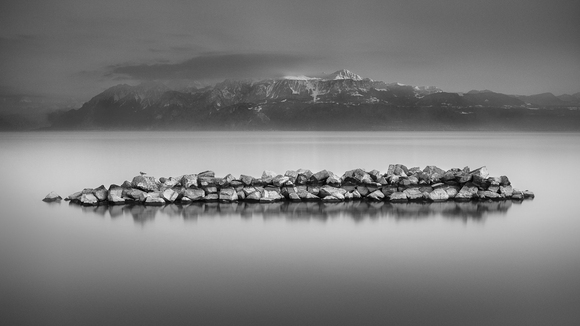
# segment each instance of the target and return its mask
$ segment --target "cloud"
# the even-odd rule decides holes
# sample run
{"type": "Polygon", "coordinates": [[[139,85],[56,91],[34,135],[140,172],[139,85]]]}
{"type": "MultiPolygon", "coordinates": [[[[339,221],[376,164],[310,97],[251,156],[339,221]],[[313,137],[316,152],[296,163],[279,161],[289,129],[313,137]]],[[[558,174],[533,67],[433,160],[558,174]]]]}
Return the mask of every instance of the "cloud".
{"type": "Polygon", "coordinates": [[[309,65],[318,59],[314,57],[289,54],[265,53],[232,54],[216,53],[209,53],[192,58],[181,63],[167,64],[118,65],[110,67],[112,75],[120,75],[139,80],[189,79],[207,80],[212,79],[239,78],[258,78],[277,77],[309,65]]]}

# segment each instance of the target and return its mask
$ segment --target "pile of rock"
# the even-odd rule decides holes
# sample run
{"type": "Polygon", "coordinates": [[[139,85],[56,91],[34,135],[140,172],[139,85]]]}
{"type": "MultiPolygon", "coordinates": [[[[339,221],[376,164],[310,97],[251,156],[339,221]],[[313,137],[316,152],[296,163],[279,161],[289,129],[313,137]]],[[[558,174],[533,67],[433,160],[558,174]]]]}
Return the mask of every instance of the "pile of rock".
{"type": "Polygon", "coordinates": [[[367,171],[363,169],[350,170],[339,176],[330,171],[324,170],[314,173],[308,169],[291,170],[282,175],[265,170],[260,178],[244,175],[237,178],[229,174],[224,177],[216,177],[214,171],[206,171],[196,174],[190,174],[177,177],[158,178],[143,175],[134,177],[131,182],[126,181],[121,185],[111,185],[108,189],[103,186],[96,188],[88,188],[70,195],[65,199],[85,205],[141,203],[147,205],[164,205],[168,203],[180,202],[185,204],[197,201],[221,201],[226,202],[241,201],[270,202],[283,200],[296,201],[319,200],[329,202],[363,199],[377,201],[387,200],[394,202],[420,201],[475,200],[521,200],[534,197],[533,192],[514,189],[506,176],[490,177],[486,166],[471,171],[468,167],[462,169],[454,168],[446,171],[434,166],[428,166],[423,169],[416,167],[410,169],[401,164],[390,165],[386,173],[382,173],[377,170],[367,171]]]}

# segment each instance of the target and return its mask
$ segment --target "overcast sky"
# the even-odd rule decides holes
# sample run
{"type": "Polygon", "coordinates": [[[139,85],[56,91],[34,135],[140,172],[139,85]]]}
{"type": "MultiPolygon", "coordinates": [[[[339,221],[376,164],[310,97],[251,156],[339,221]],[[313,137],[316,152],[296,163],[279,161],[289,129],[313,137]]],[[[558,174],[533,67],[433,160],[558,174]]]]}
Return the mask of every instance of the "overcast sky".
{"type": "Polygon", "coordinates": [[[384,0],[284,0],[200,0],[196,1],[76,0],[1,0],[0,5],[0,93],[39,93],[72,96],[86,100],[109,86],[120,83],[134,84],[142,80],[188,79],[209,81],[230,78],[262,78],[293,74],[317,74],[345,68],[372,79],[416,85],[435,85],[446,91],[468,91],[472,89],[488,89],[499,92],[526,95],[544,92],[559,94],[580,92],[580,0],[404,0],[400,1],[384,0]]]}

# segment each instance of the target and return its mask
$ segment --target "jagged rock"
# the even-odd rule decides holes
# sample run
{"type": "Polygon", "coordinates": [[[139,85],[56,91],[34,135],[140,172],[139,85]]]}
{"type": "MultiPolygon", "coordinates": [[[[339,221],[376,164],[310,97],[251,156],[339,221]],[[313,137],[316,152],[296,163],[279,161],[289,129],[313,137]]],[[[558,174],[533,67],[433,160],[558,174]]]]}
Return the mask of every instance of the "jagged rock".
{"type": "Polygon", "coordinates": [[[464,184],[471,181],[473,176],[470,174],[463,174],[459,176],[459,180],[458,181],[459,183],[464,184]]]}
{"type": "Polygon", "coordinates": [[[55,192],[49,192],[51,193],[47,194],[43,200],[43,201],[48,202],[60,201],[63,198],[55,192]]]}
{"type": "Polygon", "coordinates": [[[82,191],[80,191],[72,194],[67,197],[66,200],[75,201],[79,201],[81,197],[82,193],[82,191]]]}
{"type": "Polygon", "coordinates": [[[392,185],[387,185],[389,186],[383,186],[381,189],[381,190],[386,197],[390,197],[390,195],[398,191],[398,189],[397,187],[392,185]]]}
{"type": "Polygon", "coordinates": [[[421,172],[421,171],[420,167],[413,167],[407,170],[409,171],[408,174],[410,176],[415,175],[421,172]]]}
{"type": "Polygon", "coordinates": [[[293,170],[289,170],[285,172],[284,176],[287,176],[292,183],[295,183],[296,181],[297,175],[298,177],[298,172],[293,170]]]}
{"type": "Polygon", "coordinates": [[[319,190],[318,196],[322,198],[326,197],[327,196],[333,196],[337,198],[345,197],[343,196],[348,192],[345,190],[340,188],[334,187],[327,185],[323,185],[319,190]]]}
{"type": "Polygon", "coordinates": [[[400,164],[390,164],[387,172],[387,176],[391,176],[393,175],[405,177],[409,176],[409,172],[408,168],[404,165],[400,164]]]}
{"type": "Polygon", "coordinates": [[[184,192],[184,197],[188,198],[193,201],[200,201],[204,199],[206,194],[205,195],[205,191],[202,189],[192,188],[194,189],[186,189],[184,192]]]}
{"type": "Polygon", "coordinates": [[[146,196],[145,200],[143,202],[144,205],[155,206],[161,206],[165,205],[166,201],[162,198],[157,196],[153,196],[149,195],[150,196],[146,196]]]}
{"type": "Polygon", "coordinates": [[[186,197],[182,197],[180,200],[182,204],[188,204],[192,202],[193,202],[190,198],[186,197]]]}
{"type": "Polygon", "coordinates": [[[330,175],[330,173],[326,170],[322,170],[318,172],[313,174],[310,179],[310,182],[314,183],[319,184],[325,183],[328,178],[330,175]]]}
{"type": "Polygon", "coordinates": [[[201,176],[198,175],[198,179],[197,177],[198,182],[198,186],[203,187],[210,187],[218,185],[217,184],[216,180],[217,181],[215,177],[201,176]]]}
{"type": "Polygon", "coordinates": [[[359,184],[363,183],[365,182],[363,181],[372,182],[372,178],[370,176],[364,169],[359,168],[354,170],[346,171],[344,174],[342,178],[345,182],[353,184],[359,184]]]}
{"type": "Polygon", "coordinates": [[[238,199],[237,193],[234,188],[222,188],[219,193],[219,200],[222,201],[237,201],[238,199]]]}
{"type": "Polygon", "coordinates": [[[511,185],[502,186],[504,185],[500,186],[500,194],[506,197],[506,198],[510,198],[513,194],[513,189],[511,185]]]}
{"type": "Polygon", "coordinates": [[[408,200],[406,194],[403,192],[396,192],[392,194],[389,196],[390,201],[397,202],[405,202],[408,200]]]}
{"type": "MultiPolygon", "coordinates": [[[[179,176],[181,177],[170,177],[165,180],[165,182],[163,182],[164,187],[168,188],[172,188],[181,185],[181,181],[183,177],[184,176],[179,176]]],[[[160,180],[161,182],[161,179],[160,180]]]]}
{"type": "Polygon", "coordinates": [[[272,179],[272,184],[275,186],[280,187],[284,185],[284,184],[290,180],[289,177],[280,175],[278,175],[272,179]]]}
{"type": "Polygon", "coordinates": [[[430,176],[434,175],[432,174],[437,174],[441,175],[445,174],[445,171],[442,169],[436,166],[426,166],[423,170],[423,172],[430,176]]]}
{"type": "Polygon", "coordinates": [[[474,179],[479,180],[484,180],[488,178],[489,176],[489,172],[486,166],[483,166],[470,172],[474,179]]]}
{"type": "Polygon", "coordinates": [[[511,183],[508,177],[506,176],[501,176],[500,179],[500,185],[503,186],[507,186],[511,185],[511,183]]]}
{"type": "Polygon", "coordinates": [[[501,183],[501,178],[499,177],[488,177],[488,179],[486,179],[490,182],[490,186],[497,186],[499,192],[499,187],[501,183]]]}
{"type": "Polygon", "coordinates": [[[304,185],[308,183],[313,174],[310,170],[306,169],[300,169],[296,172],[298,173],[295,183],[295,184],[300,185],[304,185]]]}
{"type": "Polygon", "coordinates": [[[375,190],[375,191],[367,195],[367,198],[371,200],[373,200],[380,201],[384,199],[385,195],[379,190],[375,190]]]}
{"type": "Polygon", "coordinates": [[[329,172],[329,176],[326,180],[326,184],[335,187],[340,187],[341,183],[341,179],[340,176],[339,176],[334,173],[330,171],[329,172]]]}
{"type": "Polygon", "coordinates": [[[254,187],[245,187],[241,190],[246,194],[246,198],[247,197],[251,194],[257,191],[258,190],[254,187]]]}
{"type": "Polygon", "coordinates": [[[210,170],[206,171],[205,171],[198,173],[198,177],[205,177],[214,178],[215,176],[215,172],[210,170]]]}
{"type": "Polygon", "coordinates": [[[384,177],[380,177],[379,179],[378,177],[377,184],[378,182],[381,186],[388,185],[388,182],[386,178],[384,177]]]}
{"type": "Polygon", "coordinates": [[[234,178],[230,173],[223,178],[219,179],[218,184],[219,187],[224,188],[230,186],[232,181],[234,181],[234,178]]]}
{"type": "Polygon", "coordinates": [[[135,189],[131,188],[132,189],[127,192],[127,196],[135,200],[141,201],[141,198],[144,198],[142,194],[147,193],[139,189],[135,189]]]}
{"type": "Polygon", "coordinates": [[[237,191],[238,200],[244,200],[246,199],[246,195],[244,191],[242,190],[238,190],[240,191],[237,191]]]}
{"type": "Polygon", "coordinates": [[[161,194],[161,198],[171,203],[175,202],[177,199],[179,194],[175,191],[172,189],[165,189],[161,194]]]}
{"type": "Polygon", "coordinates": [[[246,175],[242,175],[240,176],[240,180],[245,186],[249,186],[252,185],[252,182],[254,178],[251,176],[246,175]]]}
{"type": "Polygon", "coordinates": [[[362,196],[356,189],[350,192],[352,194],[352,198],[355,199],[361,199],[362,197],[362,196]]]}
{"type": "Polygon", "coordinates": [[[317,186],[308,186],[307,188],[308,192],[316,196],[320,196],[319,195],[320,188],[317,186]]]}
{"type": "Polygon", "coordinates": [[[500,189],[500,186],[489,186],[487,190],[492,192],[499,193],[500,189]]]}
{"type": "Polygon", "coordinates": [[[126,189],[131,188],[132,188],[132,183],[127,180],[126,180],[122,183],[121,187],[126,189]]]}
{"type": "Polygon", "coordinates": [[[275,201],[283,199],[279,192],[265,188],[261,191],[262,195],[260,199],[261,202],[268,202],[275,201]]]}
{"type": "Polygon", "coordinates": [[[133,188],[137,188],[147,192],[156,191],[158,190],[158,186],[154,177],[150,176],[135,176],[133,179],[131,184],[133,188]]]}
{"type": "Polygon", "coordinates": [[[331,196],[327,196],[323,198],[320,199],[324,202],[339,202],[344,200],[344,198],[342,199],[336,198],[338,197],[331,196]]]}
{"type": "Polygon", "coordinates": [[[219,196],[218,193],[208,193],[204,198],[205,201],[215,201],[219,200],[219,196]]]}
{"type": "Polygon", "coordinates": [[[116,186],[110,186],[108,192],[107,201],[112,204],[115,205],[125,204],[125,200],[123,197],[123,193],[124,189],[120,187],[116,186]]]}
{"type": "Polygon", "coordinates": [[[243,189],[244,185],[241,181],[237,180],[233,180],[230,182],[230,186],[234,188],[237,191],[239,191],[243,189]]]}
{"type": "MultiPolygon", "coordinates": [[[[259,201],[262,196],[261,192],[259,191],[254,191],[250,193],[246,193],[246,200],[253,201],[259,201]]],[[[246,187],[245,189],[244,187],[244,193],[245,191],[246,187]]]]}
{"type": "Polygon", "coordinates": [[[92,191],[95,196],[99,201],[103,201],[107,200],[108,192],[104,185],[102,185],[92,191]]]}
{"type": "Polygon", "coordinates": [[[445,201],[449,199],[449,197],[448,192],[441,188],[437,188],[430,192],[429,195],[429,199],[433,201],[445,201]]]}
{"type": "Polygon", "coordinates": [[[446,186],[441,189],[444,189],[446,191],[450,199],[455,197],[458,193],[459,192],[459,188],[454,186],[446,186]]]}
{"type": "Polygon", "coordinates": [[[263,170],[262,177],[260,178],[264,179],[268,179],[268,178],[272,179],[279,174],[273,171],[265,170],[264,172],[263,170]]]}
{"type": "Polygon", "coordinates": [[[520,200],[524,199],[524,195],[523,191],[521,191],[517,189],[513,189],[513,191],[511,197],[513,199],[520,200]]]}
{"type": "Polygon", "coordinates": [[[93,206],[91,205],[96,205],[98,204],[98,200],[96,196],[94,194],[90,193],[83,193],[81,196],[80,201],[82,205],[93,206]]]}
{"type": "Polygon", "coordinates": [[[379,180],[382,176],[381,172],[377,170],[371,170],[371,171],[367,173],[369,174],[373,182],[378,182],[378,178],[379,180]]]}
{"type": "Polygon", "coordinates": [[[300,196],[296,193],[290,193],[288,199],[292,201],[299,201],[301,200],[300,196]]]}
{"type": "Polygon", "coordinates": [[[344,198],[345,196],[345,200],[352,200],[353,198],[353,194],[351,192],[347,192],[346,194],[345,192],[344,198]]]}
{"type": "Polygon", "coordinates": [[[501,199],[502,197],[499,193],[495,192],[494,192],[487,190],[488,191],[484,191],[483,194],[485,199],[493,199],[491,200],[497,199],[501,199]]]}
{"type": "Polygon", "coordinates": [[[182,176],[181,183],[182,186],[186,188],[196,187],[198,186],[198,182],[197,178],[198,178],[197,174],[190,174],[182,176]]]}
{"type": "Polygon", "coordinates": [[[298,189],[298,196],[303,200],[316,200],[321,199],[317,196],[312,194],[304,189],[298,189]]]}
{"type": "Polygon", "coordinates": [[[535,196],[535,195],[532,191],[526,190],[523,191],[524,197],[525,198],[534,198],[535,196]]]}
{"type": "Polygon", "coordinates": [[[403,192],[406,196],[408,200],[419,200],[423,199],[423,193],[417,188],[407,188],[409,189],[405,189],[403,192]]]}
{"type": "Polygon", "coordinates": [[[473,198],[477,196],[478,188],[474,186],[465,184],[461,189],[454,198],[458,200],[470,200],[473,198]]]}
{"type": "Polygon", "coordinates": [[[204,187],[202,188],[206,191],[205,192],[209,194],[210,193],[218,193],[218,191],[217,187],[213,186],[206,186],[208,187],[204,187]]]}
{"type": "Polygon", "coordinates": [[[369,189],[365,186],[357,186],[356,189],[360,194],[361,196],[366,197],[369,193],[369,189]]]}

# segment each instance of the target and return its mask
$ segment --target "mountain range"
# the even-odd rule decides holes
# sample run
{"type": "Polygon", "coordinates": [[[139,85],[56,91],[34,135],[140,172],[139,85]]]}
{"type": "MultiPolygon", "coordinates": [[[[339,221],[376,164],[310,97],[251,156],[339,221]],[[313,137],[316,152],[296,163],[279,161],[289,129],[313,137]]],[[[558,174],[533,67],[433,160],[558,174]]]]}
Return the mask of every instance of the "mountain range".
{"type": "Polygon", "coordinates": [[[200,130],[216,129],[267,130],[573,130],[580,129],[579,117],[580,93],[558,96],[548,93],[529,96],[517,96],[498,93],[487,90],[462,93],[445,92],[434,86],[422,87],[371,80],[344,69],[327,75],[317,76],[286,76],[282,78],[259,80],[226,80],[211,86],[192,84],[185,87],[157,82],[149,82],[134,86],[122,84],[110,88],[95,96],[79,108],[53,113],[50,117],[51,129],[96,130],[135,129],[153,130],[161,129],[200,130]]]}

